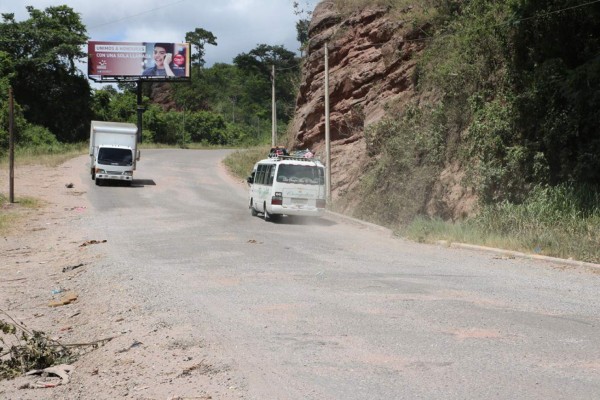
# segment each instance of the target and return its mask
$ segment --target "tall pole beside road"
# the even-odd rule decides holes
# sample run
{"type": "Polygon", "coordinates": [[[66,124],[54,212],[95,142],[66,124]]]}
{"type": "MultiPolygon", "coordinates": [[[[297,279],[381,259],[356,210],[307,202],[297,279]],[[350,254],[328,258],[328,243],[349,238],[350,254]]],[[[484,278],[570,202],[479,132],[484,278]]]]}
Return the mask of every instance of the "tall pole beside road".
{"type": "Polygon", "coordinates": [[[329,94],[329,75],[328,52],[328,42],[325,42],[325,72],[324,70],[325,80],[324,88],[325,96],[325,133],[326,155],[326,192],[327,204],[331,204],[331,159],[330,136],[330,127],[329,94]]]}
{"type": "Polygon", "coordinates": [[[276,111],[275,88],[275,66],[273,63],[272,68],[271,76],[272,84],[272,146],[273,148],[276,144],[276,140],[277,122],[276,111]]]}
{"type": "Polygon", "coordinates": [[[10,203],[15,203],[14,194],[14,144],[15,140],[14,133],[14,103],[13,92],[12,87],[9,87],[9,199],[10,203]]]}
{"type": "Polygon", "coordinates": [[[137,116],[138,138],[138,143],[142,143],[142,117],[144,110],[143,104],[142,101],[142,81],[138,79],[137,84],[137,116]]]}

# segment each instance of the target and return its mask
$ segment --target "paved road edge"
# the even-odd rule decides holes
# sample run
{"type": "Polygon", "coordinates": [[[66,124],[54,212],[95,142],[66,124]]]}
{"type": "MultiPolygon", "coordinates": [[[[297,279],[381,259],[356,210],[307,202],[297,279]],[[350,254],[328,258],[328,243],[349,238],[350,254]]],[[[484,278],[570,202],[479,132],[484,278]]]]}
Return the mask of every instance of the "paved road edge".
{"type": "MultiPolygon", "coordinates": [[[[452,242],[444,240],[440,240],[433,243],[440,246],[452,248],[457,248],[480,251],[484,251],[509,256],[550,262],[552,263],[578,267],[583,267],[600,270],[600,264],[586,262],[569,259],[565,259],[535,254],[531,254],[503,249],[457,242],[452,242]]],[[[399,238],[405,240],[410,240],[396,235],[391,229],[342,214],[327,210],[326,215],[334,218],[338,218],[368,227],[399,238]]]]}

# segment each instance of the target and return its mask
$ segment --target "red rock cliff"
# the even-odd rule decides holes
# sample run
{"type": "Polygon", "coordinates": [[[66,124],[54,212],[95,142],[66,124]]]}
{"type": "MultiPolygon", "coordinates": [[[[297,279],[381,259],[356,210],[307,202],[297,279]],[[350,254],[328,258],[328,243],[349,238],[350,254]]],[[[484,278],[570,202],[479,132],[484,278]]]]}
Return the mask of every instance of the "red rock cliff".
{"type": "MultiPolygon", "coordinates": [[[[423,50],[425,43],[420,36],[424,30],[415,28],[411,22],[403,22],[397,13],[392,18],[387,7],[375,7],[362,10],[344,18],[337,12],[333,2],[323,1],[315,8],[309,29],[310,39],[297,100],[294,120],[291,130],[293,148],[312,148],[324,160],[325,156],[324,73],[325,67],[324,52],[327,44],[329,55],[329,77],[332,196],[335,200],[356,187],[368,161],[364,132],[365,127],[382,119],[390,105],[395,109],[402,109],[402,104],[408,104],[416,95],[413,79],[417,54],[423,50]]],[[[457,205],[467,194],[461,187],[458,181],[460,174],[450,173],[448,169],[456,171],[456,165],[447,167],[433,191],[433,195],[427,207],[427,213],[447,216],[453,218],[466,212],[457,205]]],[[[466,208],[472,208],[472,201],[466,208]]]]}
{"type": "Polygon", "coordinates": [[[297,102],[294,122],[292,128],[294,148],[315,148],[320,155],[324,154],[325,118],[324,111],[325,45],[328,45],[329,61],[330,131],[332,155],[332,188],[334,197],[353,186],[366,160],[364,129],[368,125],[378,121],[385,115],[385,107],[392,102],[405,102],[415,95],[412,79],[414,67],[413,53],[420,51],[423,45],[421,41],[406,41],[407,37],[413,39],[417,35],[404,27],[402,22],[388,18],[388,9],[384,7],[365,9],[343,20],[331,2],[325,1],[316,6],[310,26],[310,40],[297,102]]]}

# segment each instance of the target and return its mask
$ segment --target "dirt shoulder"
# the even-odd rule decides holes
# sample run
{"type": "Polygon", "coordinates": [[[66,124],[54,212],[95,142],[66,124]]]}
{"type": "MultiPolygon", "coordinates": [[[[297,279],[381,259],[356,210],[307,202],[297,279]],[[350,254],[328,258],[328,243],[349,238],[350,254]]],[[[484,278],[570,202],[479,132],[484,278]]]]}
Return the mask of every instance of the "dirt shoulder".
{"type": "MultiPolygon", "coordinates": [[[[85,157],[79,157],[55,168],[36,166],[17,166],[15,170],[15,196],[17,200],[24,197],[40,199],[40,208],[27,209],[18,204],[5,206],[0,213],[16,212],[22,216],[11,230],[0,235],[0,319],[8,322],[12,319],[31,331],[40,331],[63,344],[76,345],[71,349],[80,354],[69,375],[69,382],[55,387],[33,388],[48,383],[53,386],[61,381],[58,377],[27,376],[0,382],[0,399],[86,399],[90,398],[103,399],[128,398],[133,399],[178,399],[243,398],[243,384],[232,378],[231,366],[218,358],[210,344],[202,343],[190,326],[175,327],[162,325],[159,319],[145,313],[120,283],[98,279],[94,272],[107,259],[103,245],[104,238],[95,237],[87,222],[93,217],[86,191],[89,185],[81,181],[81,172],[85,165],[85,157]],[[62,301],[69,296],[71,301],[62,301]]],[[[8,194],[8,170],[0,168],[0,192],[8,194]]]]}

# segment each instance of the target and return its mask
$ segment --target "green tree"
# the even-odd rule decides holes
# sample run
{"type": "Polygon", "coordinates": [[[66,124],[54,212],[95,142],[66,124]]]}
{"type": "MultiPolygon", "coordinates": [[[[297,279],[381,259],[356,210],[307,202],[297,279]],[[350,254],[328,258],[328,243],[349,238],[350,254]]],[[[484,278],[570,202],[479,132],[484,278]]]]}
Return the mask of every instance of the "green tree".
{"type": "Polygon", "coordinates": [[[514,33],[514,72],[516,99],[518,106],[518,122],[522,130],[524,143],[544,156],[549,168],[548,182],[555,184],[562,182],[577,182],[600,185],[600,115],[598,111],[600,107],[600,4],[581,1],[550,0],[545,2],[525,1],[520,8],[515,8],[515,19],[528,18],[526,22],[517,24],[514,33]]]}
{"type": "Polygon", "coordinates": [[[274,65],[276,71],[275,82],[278,116],[285,121],[289,120],[293,112],[293,104],[295,100],[295,87],[294,82],[298,75],[300,66],[299,60],[294,53],[280,45],[276,46],[261,44],[247,53],[242,53],[234,58],[234,63],[244,75],[247,86],[251,87],[248,93],[254,103],[259,104],[266,110],[270,109],[271,93],[272,68],[274,65]]]}
{"type": "Polygon", "coordinates": [[[136,116],[137,98],[136,94],[130,91],[118,92],[112,85],[104,88],[93,91],[91,106],[94,119],[100,120],[126,122],[136,122],[136,116]]]}
{"type": "Polygon", "coordinates": [[[303,5],[296,1],[294,1],[293,4],[294,14],[300,18],[296,23],[297,39],[300,44],[301,57],[303,57],[304,50],[308,44],[309,36],[309,29],[312,12],[310,11],[308,1],[303,5]]]}
{"type": "Polygon", "coordinates": [[[90,89],[88,81],[76,68],[76,61],[84,58],[85,54],[82,50],[87,40],[86,30],[77,13],[67,6],[49,7],[42,11],[28,5],[29,18],[21,22],[15,21],[14,14],[3,14],[0,26],[0,53],[5,54],[2,58],[11,60],[14,70],[9,79],[10,83],[14,87],[15,98],[22,107],[25,118],[31,123],[48,128],[59,140],[71,142],[86,139],[90,116],[90,89]]]}
{"type": "Polygon", "coordinates": [[[187,32],[185,38],[186,42],[188,42],[194,47],[195,51],[191,56],[192,64],[196,66],[199,71],[204,65],[205,63],[204,57],[205,53],[204,45],[209,44],[217,47],[216,37],[211,32],[206,30],[202,28],[197,28],[193,31],[187,32]]]}

